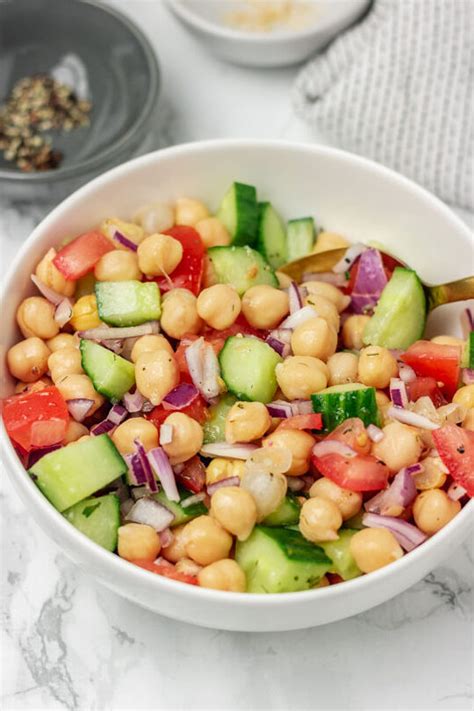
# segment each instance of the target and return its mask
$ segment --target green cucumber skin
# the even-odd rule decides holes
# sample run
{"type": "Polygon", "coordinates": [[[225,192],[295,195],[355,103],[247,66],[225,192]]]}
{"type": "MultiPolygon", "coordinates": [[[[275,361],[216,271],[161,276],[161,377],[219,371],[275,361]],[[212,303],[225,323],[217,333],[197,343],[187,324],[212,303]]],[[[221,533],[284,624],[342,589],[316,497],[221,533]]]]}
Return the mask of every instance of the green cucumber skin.
{"type": "Polygon", "coordinates": [[[467,366],[471,369],[474,369],[474,331],[471,331],[469,337],[469,366],[467,366]]]}
{"type": "Polygon", "coordinates": [[[313,411],[322,414],[326,433],[330,432],[349,418],[356,417],[360,418],[366,426],[379,423],[379,415],[376,400],[376,392],[374,387],[356,387],[350,384],[346,386],[335,386],[335,388],[342,387],[348,388],[341,392],[331,391],[332,387],[311,395],[313,411]]]}
{"type": "Polygon", "coordinates": [[[112,552],[116,550],[118,535],[118,529],[120,525],[120,503],[117,495],[113,494],[109,494],[104,496],[96,498],[89,498],[81,501],[65,511],[63,514],[65,518],[81,532],[96,543],[106,549],[112,552]]]}
{"type": "Polygon", "coordinates": [[[298,524],[300,515],[301,506],[295,496],[287,494],[278,508],[278,509],[264,519],[263,525],[268,526],[290,526],[298,524]]]}
{"type": "Polygon", "coordinates": [[[289,262],[296,260],[309,254],[314,246],[316,233],[314,221],[313,217],[308,217],[291,220],[287,223],[287,254],[289,262]]]}
{"type": "Polygon", "coordinates": [[[92,381],[95,389],[113,402],[119,401],[135,384],[135,368],[132,363],[102,346],[92,341],[81,339],[80,346],[82,368],[92,381]]]}
{"type": "Polygon", "coordinates": [[[259,252],[248,246],[210,247],[207,252],[213,267],[217,283],[224,283],[233,285],[241,297],[251,286],[266,284],[271,286],[278,287],[279,283],[274,271],[259,252]]]}
{"type": "Polygon", "coordinates": [[[227,339],[219,355],[219,360],[221,375],[229,391],[236,396],[239,400],[254,401],[265,403],[271,402],[277,389],[277,382],[275,372],[276,365],[283,360],[267,343],[253,337],[243,337],[233,336],[227,339]]]}
{"type": "Polygon", "coordinates": [[[257,237],[258,223],[258,210],[257,195],[255,187],[238,182],[234,182],[224,197],[218,211],[217,216],[227,229],[231,236],[232,244],[237,245],[248,245],[252,246],[255,242],[257,237]]]}
{"type": "Polygon", "coordinates": [[[203,444],[225,441],[225,421],[228,413],[236,400],[235,396],[227,393],[222,396],[217,404],[213,405],[209,408],[209,417],[203,425],[203,444]]]}
{"type": "Polygon", "coordinates": [[[161,315],[161,303],[160,290],[154,281],[142,282],[135,280],[115,282],[96,282],[95,289],[99,318],[109,325],[119,327],[130,327],[140,325],[149,321],[158,320],[161,315]]]}
{"type": "Polygon", "coordinates": [[[208,513],[207,507],[201,502],[182,508],[181,502],[193,494],[181,490],[180,493],[181,498],[180,502],[170,501],[167,497],[163,490],[152,496],[172,513],[176,516],[170,525],[171,528],[186,523],[194,518],[208,513]]]}
{"type": "Polygon", "coordinates": [[[383,290],[373,315],[364,330],[363,341],[365,345],[376,345],[392,349],[406,349],[413,343],[423,336],[426,321],[427,309],[426,299],[423,287],[416,273],[412,270],[401,267],[395,267],[391,278],[383,290]]]}
{"type": "Polygon", "coordinates": [[[358,567],[350,551],[350,542],[354,534],[358,532],[357,530],[345,529],[338,530],[338,540],[325,542],[319,544],[328,557],[332,559],[333,564],[329,572],[340,575],[345,580],[349,580],[361,575],[362,571],[358,567]]]}
{"type": "Polygon", "coordinates": [[[277,269],[288,261],[287,256],[287,240],[284,226],[280,217],[269,202],[259,203],[259,214],[260,216],[259,223],[257,248],[273,269],[277,269]]]}
{"type": "Polygon", "coordinates": [[[55,508],[61,512],[102,489],[116,479],[126,473],[127,465],[107,433],[78,442],[71,443],[60,449],[45,455],[33,465],[29,472],[37,477],[36,482],[38,487],[55,508]]]}

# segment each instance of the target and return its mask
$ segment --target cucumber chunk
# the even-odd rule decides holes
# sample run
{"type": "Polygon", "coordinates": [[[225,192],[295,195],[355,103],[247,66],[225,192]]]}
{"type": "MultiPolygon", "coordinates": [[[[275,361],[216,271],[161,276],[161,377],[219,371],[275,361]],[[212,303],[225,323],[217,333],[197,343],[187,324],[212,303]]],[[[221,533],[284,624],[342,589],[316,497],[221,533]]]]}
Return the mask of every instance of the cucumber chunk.
{"type": "Polygon", "coordinates": [[[299,532],[289,529],[257,525],[246,542],[237,542],[235,559],[245,572],[247,581],[247,593],[278,593],[299,591],[314,587],[332,566],[332,561],[324,552],[322,548],[307,541],[299,532]]]}
{"type": "Polygon", "coordinates": [[[373,315],[364,330],[363,341],[365,345],[377,345],[391,349],[406,349],[423,335],[426,319],[426,299],[423,287],[416,273],[412,270],[396,266],[391,278],[383,290],[373,315]]]}
{"type": "Polygon", "coordinates": [[[120,524],[120,503],[117,495],[113,494],[109,494],[104,496],[96,498],[89,498],[81,501],[65,511],[63,514],[68,521],[89,538],[99,545],[112,552],[114,551],[117,545],[118,531],[120,524]]]}
{"type": "Polygon", "coordinates": [[[229,189],[223,198],[217,214],[218,219],[223,223],[231,236],[232,244],[239,245],[253,245],[257,238],[258,222],[258,208],[256,191],[255,187],[238,182],[234,182],[229,189]]]}
{"type": "Polygon", "coordinates": [[[232,395],[227,393],[221,397],[219,401],[216,405],[212,405],[209,409],[209,417],[203,425],[203,443],[205,444],[225,441],[225,422],[228,412],[236,401],[236,398],[232,395]]]}
{"type": "Polygon", "coordinates": [[[290,262],[305,256],[309,254],[314,246],[315,238],[315,227],[313,217],[308,217],[290,220],[287,225],[287,257],[290,262]]]}
{"type": "Polygon", "coordinates": [[[203,502],[199,502],[186,507],[182,507],[182,502],[187,498],[192,495],[190,492],[180,489],[180,502],[176,502],[169,500],[163,490],[153,495],[155,499],[173,513],[175,517],[169,527],[174,527],[186,523],[192,519],[208,513],[208,509],[203,502]]]}
{"type": "Polygon", "coordinates": [[[278,363],[282,362],[282,358],[266,343],[254,337],[245,337],[233,336],[225,340],[225,344],[219,355],[219,360],[222,377],[229,391],[235,395],[239,400],[256,401],[264,403],[271,402],[277,389],[277,382],[275,374],[275,368],[278,363]]]}
{"type": "Polygon", "coordinates": [[[56,509],[61,512],[95,493],[109,484],[127,471],[127,465],[107,434],[91,437],[86,440],[71,443],[60,449],[45,455],[35,463],[29,472],[37,477],[36,484],[56,509]]]}
{"type": "Polygon", "coordinates": [[[332,560],[333,564],[329,572],[340,575],[345,581],[359,576],[363,573],[358,567],[350,551],[350,542],[353,535],[358,532],[357,530],[345,529],[340,529],[338,533],[339,537],[337,540],[320,543],[321,547],[332,560]]]}
{"type": "Polygon", "coordinates": [[[91,379],[95,389],[112,401],[119,401],[125,393],[129,391],[135,383],[135,368],[132,363],[93,341],[81,339],[80,344],[82,368],[91,379]]]}
{"type": "Polygon", "coordinates": [[[331,431],[348,418],[357,417],[363,421],[364,425],[377,424],[379,420],[375,388],[365,386],[359,383],[349,383],[329,387],[311,396],[313,411],[321,413],[326,431],[331,431]]]}
{"type": "Polygon", "coordinates": [[[241,247],[222,247],[211,247],[207,252],[213,267],[217,282],[230,284],[234,286],[241,296],[252,286],[266,284],[276,287],[280,285],[272,269],[260,253],[247,246],[241,247]]]}
{"type": "Polygon", "coordinates": [[[259,208],[258,249],[268,262],[272,268],[276,269],[287,262],[287,240],[284,226],[282,220],[269,202],[261,202],[259,208]]]}
{"type": "Polygon", "coordinates": [[[272,513],[264,519],[263,524],[267,526],[290,526],[298,524],[299,520],[301,506],[295,496],[288,494],[283,500],[279,507],[272,513]]]}
{"type": "Polygon", "coordinates": [[[161,313],[160,292],[158,286],[155,282],[140,282],[136,280],[108,282],[96,282],[95,289],[99,316],[101,320],[110,325],[120,327],[126,327],[139,325],[148,321],[160,319],[161,313]]]}
{"type": "Polygon", "coordinates": [[[469,337],[468,344],[468,354],[469,352],[468,366],[470,369],[474,369],[474,331],[471,331],[469,337]]]}

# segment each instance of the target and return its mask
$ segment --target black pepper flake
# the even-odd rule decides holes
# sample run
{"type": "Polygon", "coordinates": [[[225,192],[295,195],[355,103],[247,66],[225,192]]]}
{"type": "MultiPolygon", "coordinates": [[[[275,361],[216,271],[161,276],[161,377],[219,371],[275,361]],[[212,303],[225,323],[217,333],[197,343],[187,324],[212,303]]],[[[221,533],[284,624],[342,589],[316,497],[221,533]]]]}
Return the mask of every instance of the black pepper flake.
{"type": "Polygon", "coordinates": [[[465,453],[465,449],[464,445],[459,445],[461,446],[457,447],[457,451],[459,454],[463,454],[465,453]]]}

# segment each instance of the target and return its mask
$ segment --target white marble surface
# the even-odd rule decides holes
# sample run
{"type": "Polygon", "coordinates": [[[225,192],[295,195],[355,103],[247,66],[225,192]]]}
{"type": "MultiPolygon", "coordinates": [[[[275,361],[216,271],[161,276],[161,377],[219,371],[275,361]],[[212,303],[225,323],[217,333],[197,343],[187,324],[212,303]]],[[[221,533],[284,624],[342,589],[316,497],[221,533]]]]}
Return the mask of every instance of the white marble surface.
{"type": "MultiPolygon", "coordinates": [[[[412,589],[384,605],[346,621],[300,632],[256,635],[212,631],[173,622],[136,607],[105,590],[75,567],[37,528],[3,475],[1,479],[2,531],[2,584],[1,685],[3,709],[251,709],[383,709],[472,709],[472,543],[453,551],[449,560],[412,589]]],[[[207,55],[168,14],[160,0],[118,0],[112,3],[134,17],[159,51],[164,78],[160,126],[160,144],[215,137],[244,136],[309,140],[306,130],[292,115],[288,97],[295,70],[255,71],[228,66],[207,55]]],[[[0,245],[3,268],[47,209],[45,205],[0,199],[0,245]]]]}

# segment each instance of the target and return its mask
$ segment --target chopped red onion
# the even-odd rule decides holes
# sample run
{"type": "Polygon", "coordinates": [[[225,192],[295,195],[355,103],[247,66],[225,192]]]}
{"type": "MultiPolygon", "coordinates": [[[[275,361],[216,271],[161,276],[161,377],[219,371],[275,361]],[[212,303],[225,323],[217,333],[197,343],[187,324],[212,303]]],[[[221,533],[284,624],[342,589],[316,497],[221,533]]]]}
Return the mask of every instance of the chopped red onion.
{"type": "Polygon", "coordinates": [[[371,248],[366,250],[361,254],[358,266],[357,273],[353,289],[351,293],[351,300],[352,310],[357,314],[362,314],[371,313],[377,304],[383,290],[387,283],[387,279],[381,255],[379,251],[371,248]]]}
{"type": "Polygon", "coordinates": [[[293,415],[302,415],[313,414],[313,409],[311,400],[298,399],[291,402],[292,411],[293,415]]]}
{"type": "Polygon", "coordinates": [[[380,428],[373,424],[369,424],[367,427],[367,433],[369,437],[372,441],[376,443],[382,440],[384,436],[384,432],[380,428]]]}
{"type": "Polygon", "coordinates": [[[408,552],[412,550],[426,540],[428,537],[415,526],[399,518],[388,516],[383,516],[372,513],[365,513],[362,519],[362,525],[375,528],[386,528],[390,530],[399,543],[401,547],[408,552]]]}
{"type": "Polygon", "coordinates": [[[291,315],[303,307],[303,301],[301,293],[299,288],[296,282],[292,281],[289,286],[288,290],[289,304],[289,311],[291,315]]]}
{"type": "Polygon", "coordinates": [[[440,429],[440,425],[433,422],[426,417],[400,407],[392,407],[394,406],[388,408],[386,413],[387,417],[394,419],[405,424],[423,429],[432,430],[440,429]]]}
{"type": "Polygon", "coordinates": [[[283,358],[285,358],[289,356],[291,352],[291,348],[289,344],[283,342],[269,335],[265,340],[268,345],[274,350],[283,358]]]}
{"type": "MultiPolygon", "coordinates": [[[[133,454],[125,455],[123,457],[128,467],[128,474],[129,480],[132,486],[141,486],[147,484],[147,476],[142,464],[141,460],[137,453],[133,454]]],[[[132,491],[135,492],[135,489],[132,491]]]]}
{"type": "Polygon", "coordinates": [[[448,497],[454,501],[458,501],[464,497],[468,492],[460,485],[454,481],[453,481],[448,488],[447,493],[448,497]]]}
{"type": "Polygon", "coordinates": [[[120,504],[120,512],[123,518],[125,519],[132,508],[134,504],[134,503],[133,499],[129,498],[124,501],[120,504]]]}
{"type": "Polygon", "coordinates": [[[468,307],[463,310],[460,317],[461,321],[461,326],[464,339],[469,338],[470,331],[474,331],[474,310],[468,307]]]}
{"type": "Polygon", "coordinates": [[[307,321],[318,316],[317,310],[310,306],[305,306],[289,316],[281,323],[280,328],[283,329],[289,329],[293,330],[307,321]]]}
{"type": "Polygon", "coordinates": [[[179,503],[180,497],[177,487],[175,477],[168,458],[162,447],[156,447],[148,452],[148,460],[159,479],[163,489],[168,499],[179,503]]]}
{"type": "Polygon", "coordinates": [[[404,382],[399,378],[391,378],[389,388],[390,398],[394,406],[398,408],[403,408],[407,407],[408,403],[408,397],[406,387],[404,382]]]}
{"type": "Polygon", "coordinates": [[[474,369],[466,368],[465,367],[462,371],[462,381],[464,385],[469,385],[474,384],[474,369]]]}
{"type": "Polygon", "coordinates": [[[339,262],[337,262],[331,270],[336,274],[343,274],[348,271],[357,259],[363,252],[367,250],[367,247],[361,243],[356,243],[349,246],[344,255],[339,262]]]}
{"type": "Polygon", "coordinates": [[[134,242],[129,239],[119,231],[115,230],[113,238],[122,245],[135,252],[137,251],[138,246],[134,242]]]}
{"type": "Polygon", "coordinates": [[[200,451],[202,455],[209,458],[220,457],[246,460],[258,447],[258,445],[250,444],[229,444],[225,442],[217,442],[203,445],[200,451]]]}
{"type": "Polygon", "coordinates": [[[123,349],[123,339],[105,339],[99,342],[101,345],[117,354],[121,354],[123,349]]]}
{"type": "Polygon", "coordinates": [[[220,373],[218,360],[213,347],[209,344],[202,337],[193,342],[185,351],[185,356],[191,377],[195,386],[207,401],[220,395],[220,389],[218,380],[220,373]]]}
{"type": "Polygon", "coordinates": [[[160,538],[161,546],[164,548],[168,547],[172,542],[174,538],[174,534],[170,528],[166,528],[160,532],[160,538]]]}
{"type": "Polygon", "coordinates": [[[38,461],[44,456],[60,448],[61,446],[60,444],[50,445],[50,446],[32,450],[28,453],[27,458],[27,462],[25,468],[29,469],[38,461]]]}
{"type": "Polygon", "coordinates": [[[170,510],[154,499],[150,497],[143,497],[135,502],[125,518],[129,521],[140,524],[148,525],[154,528],[158,533],[168,528],[175,518],[175,516],[170,510]]]}
{"type": "Polygon", "coordinates": [[[415,372],[412,367],[402,362],[399,362],[399,378],[406,384],[414,381],[417,377],[415,372]]]}
{"type": "Polygon", "coordinates": [[[348,285],[348,281],[346,278],[344,273],[338,274],[333,273],[335,272],[321,272],[317,273],[313,272],[304,272],[303,275],[302,282],[315,281],[319,281],[331,284],[337,287],[344,287],[348,285]]]}
{"type": "Polygon", "coordinates": [[[171,443],[173,439],[173,427],[171,424],[163,423],[160,428],[160,436],[159,441],[160,445],[165,445],[171,443]]]}
{"type": "Polygon", "coordinates": [[[131,356],[133,348],[139,337],[128,337],[124,339],[119,339],[122,341],[122,345],[121,356],[128,360],[131,360],[131,356]]]}
{"type": "Polygon", "coordinates": [[[172,389],[166,396],[163,401],[163,407],[166,409],[178,410],[188,406],[198,397],[199,392],[195,385],[188,383],[181,383],[181,384],[172,389]]]}
{"type": "Polygon", "coordinates": [[[145,403],[145,399],[137,389],[134,393],[127,392],[123,397],[123,402],[125,407],[129,413],[134,413],[141,412],[144,404],[145,403]]]}
{"type": "Polygon", "coordinates": [[[119,328],[109,327],[97,327],[97,328],[80,331],[77,333],[81,338],[99,341],[113,339],[123,339],[133,337],[156,334],[159,333],[159,325],[158,321],[150,321],[137,326],[119,328]]]}
{"type": "Polygon", "coordinates": [[[57,306],[65,299],[64,295],[60,294],[49,287],[41,280],[34,274],[32,274],[31,279],[42,295],[50,302],[54,305],[57,306]]]}
{"type": "Polygon", "coordinates": [[[66,401],[67,406],[70,414],[76,422],[82,422],[87,416],[87,415],[94,404],[94,400],[90,399],[82,398],[78,398],[72,399],[66,401]]]}
{"type": "Polygon", "coordinates": [[[185,509],[196,504],[200,503],[204,501],[206,497],[206,493],[202,492],[200,493],[194,494],[184,499],[180,502],[181,507],[185,509]]]}
{"type": "Polygon", "coordinates": [[[111,409],[105,419],[92,427],[90,431],[91,435],[96,436],[109,432],[124,421],[128,415],[128,412],[126,408],[119,404],[115,404],[111,409]]]}
{"type": "Polygon", "coordinates": [[[352,458],[357,456],[357,452],[344,443],[336,440],[326,439],[315,444],[312,450],[312,452],[315,456],[320,457],[331,454],[338,454],[345,458],[352,458]]]}
{"type": "Polygon", "coordinates": [[[178,464],[177,464],[172,467],[174,473],[178,475],[182,473],[185,468],[185,464],[184,463],[180,463],[178,464]]]}
{"type": "Polygon", "coordinates": [[[282,400],[269,403],[266,406],[269,413],[272,417],[283,418],[291,417],[293,414],[293,409],[291,403],[282,400]]]}
{"type": "Polygon", "coordinates": [[[70,299],[64,298],[56,307],[54,315],[54,319],[57,324],[61,328],[69,321],[72,316],[73,310],[73,305],[70,299]]]}
{"type": "Polygon", "coordinates": [[[93,426],[90,430],[90,436],[97,436],[108,433],[111,433],[112,430],[115,429],[115,426],[110,420],[106,419],[93,426]]]}
{"type": "Polygon", "coordinates": [[[213,483],[207,486],[207,494],[211,497],[218,489],[231,486],[240,486],[240,478],[237,476],[232,476],[220,480],[213,483]]]}
{"type": "Polygon", "coordinates": [[[368,512],[396,517],[403,513],[404,509],[411,504],[417,495],[417,491],[413,477],[414,474],[421,472],[423,468],[421,464],[417,464],[402,469],[397,473],[389,487],[365,502],[364,507],[368,512]]]}
{"type": "Polygon", "coordinates": [[[144,447],[140,440],[137,437],[134,441],[135,446],[147,479],[146,484],[151,492],[154,493],[158,491],[157,482],[151,465],[150,460],[144,447]]]}
{"type": "Polygon", "coordinates": [[[281,342],[289,345],[291,341],[292,329],[284,328],[277,328],[279,329],[274,329],[269,332],[269,336],[281,342]]]}
{"type": "Polygon", "coordinates": [[[302,478],[291,476],[287,477],[288,488],[290,491],[295,493],[303,490],[305,486],[305,482],[302,478]]]}

